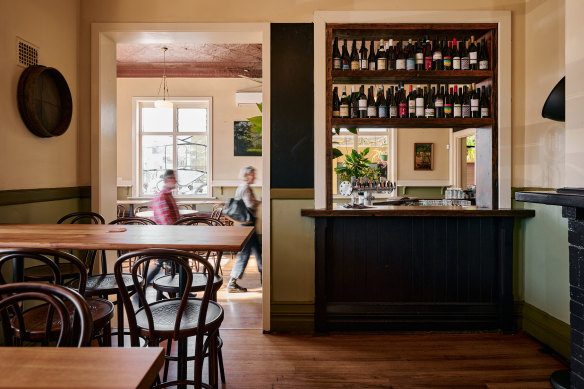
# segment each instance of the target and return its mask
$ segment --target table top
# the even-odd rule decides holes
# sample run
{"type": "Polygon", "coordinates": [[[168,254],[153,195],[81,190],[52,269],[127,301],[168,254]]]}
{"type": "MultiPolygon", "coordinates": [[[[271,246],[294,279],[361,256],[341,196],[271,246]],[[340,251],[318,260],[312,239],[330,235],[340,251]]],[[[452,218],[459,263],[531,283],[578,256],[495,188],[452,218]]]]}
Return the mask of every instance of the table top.
{"type": "MultiPolygon", "coordinates": [[[[151,210],[148,210],[144,211],[136,212],[135,215],[136,217],[151,218],[154,216],[154,212],[151,210]]],[[[180,209],[178,213],[182,216],[194,216],[199,211],[195,210],[186,210],[180,209]]]]}
{"type": "Polygon", "coordinates": [[[160,347],[138,348],[108,348],[96,347],[74,348],[34,347],[0,347],[0,388],[35,388],[39,387],[48,388],[149,388],[155,379],[157,374],[164,364],[164,349],[160,347]]]}
{"type": "Polygon", "coordinates": [[[0,228],[0,248],[39,248],[74,249],[134,250],[149,248],[165,248],[189,250],[240,251],[244,247],[252,233],[253,227],[233,226],[208,226],[140,225],[122,225],[68,224],[2,224],[0,228]],[[107,231],[125,230],[121,232],[109,232],[107,231]]]}
{"type": "Polygon", "coordinates": [[[177,200],[177,205],[200,205],[211,204],[209,205],[219,204],[223,205],[227,201],[223,200],[177,200]]]}
{"type": "Polygon", "coordinates": [[[117,200],[117,204],[120,205],[143,205],[148,204],[152,201],[150,200],[117,200]]]}

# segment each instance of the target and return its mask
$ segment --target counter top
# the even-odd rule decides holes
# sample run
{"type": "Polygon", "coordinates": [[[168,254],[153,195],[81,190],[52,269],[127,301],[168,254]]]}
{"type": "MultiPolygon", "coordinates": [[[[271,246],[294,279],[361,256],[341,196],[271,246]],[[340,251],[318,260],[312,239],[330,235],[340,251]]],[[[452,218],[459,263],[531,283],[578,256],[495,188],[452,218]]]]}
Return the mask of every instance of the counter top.
{"type": "Polygon", "coordinates": [[[563,188],[556,191],[535,191],[515,192],[515,200],[523,202],[538,203],[552,205],[564,206],[569,207],[584,208],[584,192],[580,189],[563,188]]]}
{"type": "Polygon", "coordinates": [[[311,217],[348,217],[371,216],[406,217],[414,216],[427,217],[535,217],[535,211],[524,209],[479,209],[473,206],[466,207],[456,206],[372,206],[374,207],[363,209],[351,209],[340,207],[336,207],[331,210],[323,209],[301,209],[301,215],[311,217]]]}

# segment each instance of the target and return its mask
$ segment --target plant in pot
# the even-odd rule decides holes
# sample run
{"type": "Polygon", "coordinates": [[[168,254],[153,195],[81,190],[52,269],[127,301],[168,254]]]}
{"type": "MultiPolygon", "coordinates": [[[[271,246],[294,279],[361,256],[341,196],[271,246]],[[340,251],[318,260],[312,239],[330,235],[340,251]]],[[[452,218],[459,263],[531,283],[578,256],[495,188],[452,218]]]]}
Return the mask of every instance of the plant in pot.
{"type": "MultiPolygon", "coordinates": [[[[379,169],[370,167],[371,161],[366,157],[370,150],[369,147],[360,152],[352,149],[351,153],[345,154],[345,161],[343,165],[333,168],[339,177],[340,181],[350,181],[353,176],[357,178],[362,177],[368,177],[374,180],[379,173],[379,169]]],[[[340,153],[334,152],[334,159],[344,154],[340,153]]]]}

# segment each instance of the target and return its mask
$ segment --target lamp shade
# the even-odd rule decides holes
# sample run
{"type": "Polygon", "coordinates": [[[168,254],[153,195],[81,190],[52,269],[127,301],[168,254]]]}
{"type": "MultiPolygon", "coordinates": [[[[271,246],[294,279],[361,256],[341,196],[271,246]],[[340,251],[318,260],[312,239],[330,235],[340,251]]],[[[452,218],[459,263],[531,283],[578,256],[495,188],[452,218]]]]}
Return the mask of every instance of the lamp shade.
{"type": "Polygon", "coordinates": [[[173,103],[169,101],[165,100],[156,100],[154,103],[155,108],[173,108],[173,103]]]}
{"type": "Polygon", "coordinates": [[[565,120],[565,77],[563,77],[553,89],[547,99],[543,107],[542,112],[542,117],[547,118],[552,120],[564,122],[565,120]]]}

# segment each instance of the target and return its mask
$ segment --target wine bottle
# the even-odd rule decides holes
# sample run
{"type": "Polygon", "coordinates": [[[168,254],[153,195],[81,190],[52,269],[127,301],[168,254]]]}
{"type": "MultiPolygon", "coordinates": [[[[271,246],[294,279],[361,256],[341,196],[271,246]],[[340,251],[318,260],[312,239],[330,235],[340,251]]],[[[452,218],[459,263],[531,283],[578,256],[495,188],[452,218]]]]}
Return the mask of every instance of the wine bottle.
{"type": "Polygon", "coordinates": [[[393,86],[390,88],[388,88],[387,102],[388,110],[388,117],[391,118],[397,118],[398,116],[398,107],[395,96],[394,95],[394,88],[393,86]]]}
{"type": "Polygon", "coordinates": [[[420,85],[418,85],[416,94],[415,99],[415,117],[419,118],[423,118],[424,116],[425,102],[424,97],[425,99],[425,94],[423,94],[420,85]]]}
{"type": "Polygon", "coordinates": [[[443,70],[442,49],[441,49],[439,41],[435,38],[433,45],[433,52],[432,56],[433,60],[433,65],[432,69],[435,70],[443,70]]]}
{"type": "Polygon", "coordinates": [[[387,68],[387,60],[385,54],[384,44],[384,40],[380,38],[380,44],[379,49],[377,55],[377,70],[386,70],[387,68]]]}
{"type": "Polygon", "coordinates": [[[341,58],[342,70],[349,70],[350,68],[350,57],[348,53],[347,45],[347,41],[348,40],[344,39],[344,43],[342,49],[342,54],[341,58]]]}
{"type": "Polygon", "coordinates": [[[368,69],[371,70],[376,70],[376,57],[374,47],[374,43],[373,39],[370,43],[370,46],[368,60],[368,69]]]}
{"type": "Polygon", "coordinates": [[[453,117],[456,118],[461,118],[462,116],[462,104],[460,96],[460,92],[457,85],[454,86],[453,103],[453,117]]]}
{"type": "Polygon", "coordinates": [[[456,38],[453,38],[452,44],[453,48],[452,55],[452,69],[455,70],[460,70],[461,68],[461,60],[457,40],[456,38]]]}
{"type": "Polygon", "coordinates": [[[473,82],[471,89],[470,95],[471,115],[472,118],[480,118],[480,114],[479,99],[480,96],[479,89],[475,87],[475,85],[473,82]]]}
{"type": "Polygon", "coordinates": [[[395,49],[393,45],[393,39],[389,39],[388,50],[386,50],[387,65],[387,69],[390,70],[396,70],[396,58],[395,49]]]}
{"type": "Polygon", "coordinates": [[[413,45],[409,42],[406,48],[407,53],[406,64],[406,70],[415,70],[416,66],[415,65],[415,51],[413,45]]]}
{"type": "Polygon", "coordinates": [[[386,100],[384,94],[384,89],[383,87],[379,87],[377,95],[377,99],[376,103],[377,107],[377,116],[380,118],[387,118],[388,116],[388,108],[386,104],[386,100]]]}
{"type": "Polygon", "coordinates": [[[342,68],[341,61],[341,55],[338,46],[338,37],[335,37],[333,45],[333,51],[332,55],[333,61],[333,70],[339,70],[342,68]]]}
{"type": "Polygon", "coordinates": [[[486,39],[483,39],[481,46],[481,50],[480,50],[478,59],[479,65],[479,70],[488,70],[489,68],[489,59],[487,50],[486,45],[486,39]]]}
{"type": "Polygon", "coordinates": [[[471,36],[471,39],[468,51],[469,53],[469,59],[470,69],[473,70],[478,70],[478,50],[476,44],[475,46],[474,36],[471,36]]]}
{"type": "Polygon", "coordinates": [[[360,117],[359,104],[359,94],[356,90],[355,92],[355,87],[353,84],[351,87],[351,95],[349,100],[350,102],[350,118],[358,118],[360,117]]]}
{"type": "Polygon", "coordinates": [[[425,40],[426,40],[423,50],[424,60],[424,70],[432,70],[432,64],[433,66],[432,59],[432,47],[431,42],[427,36],[425,40]]]}
{"type": "Polygon", "coordinates": [[[452,94],[453,92],[453,88],[447,88],[447,93],[444,97],[444,117],[449,118],[453,117],[453,98],[452,94]]]}
{"type": "Polygon", "coordinates": [[[470,94],[467,85],[463,87],[462,109],[462,118],[470,118],[471,116],[471,103],[470,94]]]}
{"type": "Polygon", "coordinates": [[[371,86],[368,91],[367,110],[367,118],[376,118],[377,116],[377,108],[373,93],[373,86],[371,86]]]}
{"type": "Polygon", "coordinates": [[[482,118],[486,118],[490,117],[490,106],[488,96],[485,90],[485,86],[482,86],[481,90],[480,107],[480,117],[482,118]]]}
{"type": "Polygon", "coordinates": [[[364,85],[361,85],[359,92],[359,117],[362,118],[366,118],[367,116],[367,97],[364,93],[364,85]]]}
{"type": "Polygon", "coordinates": [[[340,117],[343,118],[348,118],[349,116],[349,104],[346,92],[346,90],[344,87],[342,94],[339,110],[340,117]]]}
{"type": "Polygon", "coordinates": [[[360,64],[359,69],[362,70],[367,70],[368,68],[368,64],[367,53],[368,51],[366,47],[365,38],[363,38],[361,43],[360,52],[359,50],[360,56],[360,64]]]}
{"type": "Polygon", "coordinates": [[[469,70],[470,68],[470,62],[469,53],[466,46],[466,39],[463,39],[461,42],[460,54],[461,60],[461,70],[469,70]]]}
{"type": "Polygon", "coordinates": [[[333,91],[332,102],[332,117],[335,118],[340,117],[340,102],[339,100],[337,87],[334,87],[333,91]]]}
{"type": "Polygon", "coordinates": [[[431,88],[428,92],[426,98],[424,113],[425,118],[433,118],[435,117],[435,113],[434,92],[434,88],[431,88]]]}
{"type": "Polygon", "coordinates": [[[408,98],[408,117],[413,118],[417,117],[416,116],[416,93],[413,89],[413,85],[410,84],[408,98]]]}
{"type": "Polygon", "coordinates": [[[397,51],[396,66],[396,70],[405,70],[406,68],[406,57],[404,51],[401,46],[401,41],[398,41],[397,47],[398,53],[397,51]]]}
{"type": "Polygon", "coordinates": [[[443,63],[443,69],[446,70],[452,70],[453,66],[452,65],[452,46],[451,42],[447,42],[447,40],[443,41],[443,49],[442,53],[443,63]]]}
{"type": "Polygon", "coordinates": [[[418,70],[424,70],[424,54],[422,44],[420,41],[417,41],[415,45],[415,69],[418,70]]]}
{"type": "MultiPolygon", "coordinates": [[[[402,84],[400,91],[397,93],[399,93],[398,114],[400,118],[407,118],[408,116],[408,101],[406,98],[405,91],[402,84]]],[[[411,93],[411,84],[410,86],[410,95],[411,93]]]]}
{"type": "Polygon", "coordinates": [[[358,51],[357,52],[356,40],[353,40],[351,52],[350,63],[350,69],[353,70],[359,70],[360,62],[358,51]]]}
{"type": "Polygon", "coordinates": [[[435,111],[435,117],[438,118],[443,118],[445,117],[444,108],[444,86],[440,87],[438,84],[437,89],[437,94],[436,94],[434,99],[435,111]]]}

